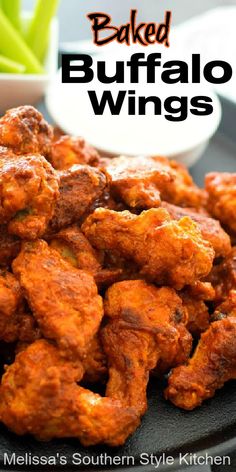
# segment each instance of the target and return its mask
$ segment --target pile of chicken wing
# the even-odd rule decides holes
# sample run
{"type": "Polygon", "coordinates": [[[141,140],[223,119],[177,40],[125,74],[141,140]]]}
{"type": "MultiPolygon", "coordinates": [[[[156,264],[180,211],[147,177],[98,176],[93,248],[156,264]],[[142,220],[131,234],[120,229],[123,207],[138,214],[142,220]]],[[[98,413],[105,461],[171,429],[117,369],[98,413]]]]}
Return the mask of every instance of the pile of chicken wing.
{"type": "Polygon", "coordinates": [[[236,234],[236,174],[211,173],[206,176],[204,189],[197,188],[185,167],[163,157],[121,157],[110,159],[102,157],[81,138],[66,136],[51,127],[33,107],[26,106],[10,110],[0,120],[0,345],[2,372],[0,391],[0,421],[18,435],[31,434],[40,440],[65,437],[75,437],[84,445],[103,443],[112,446],[122,445],[137,428],[147,408],[146,390],[150,375],[166,378],[165,398],[178,407],[191,410],[210,397],[229,380],[236,378],[236,250],[233,246],[236,234]],[[98,384],[105,394],[98,394],[98,384]]]}

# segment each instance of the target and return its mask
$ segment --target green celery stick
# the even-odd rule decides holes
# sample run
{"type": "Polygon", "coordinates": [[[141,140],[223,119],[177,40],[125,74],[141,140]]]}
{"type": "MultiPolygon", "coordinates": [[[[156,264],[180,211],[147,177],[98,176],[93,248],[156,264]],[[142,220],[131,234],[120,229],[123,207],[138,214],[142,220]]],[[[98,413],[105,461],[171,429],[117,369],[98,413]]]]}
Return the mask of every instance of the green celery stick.
{"type": "Polygon", "coordinates": [[[21,29],[20,13],[21,5],[21,0],[1,0],[2,8],[5,14],[17,30],[21,29]]]}
{"type": "Polygon", "coordinates": [[[2,54],[12,60],[24,65],[27,73],[34,73],[43,74],[44,70],[42,66],[38,60],[34,55],[22,38],[20,34],[15,29],[11,23],[5,15],[1,9],[0,11],[0,50],[2,54]]]}
{"type": "Polygon", "coordinates": [[[37,2],[32,20],[30,24],[28,32],[26,38],[28,44],[34,53],[37,58],[41,61],[45,60],[44,59],[48,44],[49,31],[50,27],[51,20],[55,13],[59,2],[59,0],[37,0],[37,2]]]}
{"type": "Polygon", "coordinates": [[[10,59],[1,55],[0,56],[0,72],[9,73],[23,74],[25,71],[25,66],[10,59]]]}

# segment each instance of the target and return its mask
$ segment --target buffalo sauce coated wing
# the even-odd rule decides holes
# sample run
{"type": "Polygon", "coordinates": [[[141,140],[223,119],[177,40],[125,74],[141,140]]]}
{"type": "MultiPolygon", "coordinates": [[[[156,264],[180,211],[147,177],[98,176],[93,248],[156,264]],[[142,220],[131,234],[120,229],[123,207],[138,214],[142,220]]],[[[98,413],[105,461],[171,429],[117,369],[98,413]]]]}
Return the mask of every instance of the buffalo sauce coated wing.
{"type": "Polygon", "coordinates": [[[100,253],[94,249],[76,224],[53,235],[50,245],[52,247],[60,253],[61,257],[68,261],[75,267],[87,271],[93,275],[98,286],[100,287],[108,285],[118,280],[122,277],[123,272],[121,268],[109,269],[103,269],[104,258],[102,253],[100,253]]]}
{"type": "Polygon", "coordinates": [[[159,206],[162,199],[178,205],[184,206],[201,207],[205,200],[205,193],[197,187],[186,169],[181,165],[162,157],[138,157],[134,158],[121,156],[104,163],[104,168],[110,182],[111,192],[116,199],[122,199],[130,208],[137,208],[146,209],[159,206]]]}
{"type": "Polygon", "coordinates": [[[203,401],[214,396],[217,389],[222,388],[226,381],[232,379],[236,379],[236,317],[229,317],[213,322],[205,333],[203,333],[193,356],[186,366],[176,367],[172,372],[168,381],[168,386],[166,390],[166,398],[179,407],[187,410],[191,410],[201,405],[203,401]]]}
{"type": "Polygon", "coordinates": [[[49,248],[46,242],[42,240],[30,243],[24,243],[20,253],[13,263],[13,271],[18,278],[22,287],[27,300],[33,313],[44,336],[56,341],[59,347],[70,355],[73,354],[82,358],[86,354],[90,342],[98,330],[103,314],[103,306],[101,297],[98,295],[97,290],[93,277],[86,272],[74,268],[68,263],[61,258],[57,251],[49,248]]]}
{"type": "Polygon", "coordinates": [[[23,239],[35,239],[43,234],[49,221],[52,217],[58,195],[58,178],[54,170],[44,157],[37,155],[15,156],[9,157],[7,153],[0,157],[0,224],[7,224],[9,233],[18,236],[23,239]]]}
{"type": "Polygon", "coordinates": [[[206,175],[205,182],[205,186],[207,193],[208,197],[207,202],[207,207],[210,213],[216,218],[234,234],[236,231],[236,173],[221,173],[213,172],[206,175]]]}
{"type": "Polygon", "coordinates": [[[233,247],[232,250],[228,256],[219,261],[220,262],[213,266],[212,270],[208,276],[207,279],[213,286],[215,290],[215,303],[218,304],[224,300],[228,298],[229,291],[236,289],[236,247],[233,247]]]}
{"type": "Polygon", "coordinates": [[[215,252],[209,242],[203,239],[197,225],[190,219],[186,217],[177,222],[172,221],[167,211],[163,209],[152,209],[143,212],[138,216],[126,211],[120,213],[100,208],[90,215],[82,226],[82,230],[85,235],[96,248],[111,252],[136,263],[140,270],[140,274],[159,285],[168,284],[179,290],[187,284],[191,284],[210,273],[215,252]]]}
{"type": "Polygon", "coordinates": [[[33,154],[40,154],[47,158],[50,154],[51,150],[51,141],[53,137],[53,132],[51,127],[44,119],[40,112],[31,106],[23,106],[8,110],[4,116],[0,120],[0,145],[7,147],[13,150],[15,154],[24,154],[28,153],[33,154]]]}
{"type": "Polygon", "coordinates": [[[226,257],[230,253],[231,249],[230,237],[223,229],[218,221],[212,218],[207,215],[202,214],[198,212],[192,208],[183,208],[170,204],[166,202],[162,202],[162,207],[166,209],[171,217],[176,220],[179,220],[187,215],[190,218],[196,223],[200,230],[203,238],[210,242],[215,252],[215,257],[226,257]]]}
{"type": "Polygon", "coordinates": [[[95,149],[87,143],[83,138],[64,135],[57,140],[52,142],[51,149],[50,161],[54,168],[58,170],[65,170],[70,168],[75,164],[87,164],[92,166],[97,164],[99,160],[99,156],[95,149]]]}
{"type": "Polygon", "coordinates": [[[104,190],[106,185],[106,177],[98,169],[85,165],[74,165],[69,170],[57,173],[60,181],[59,186],[59,197],[56,205],[54,214],[48,226],[47,233],[54,233],[80,220],[89,210],[97,199],[102,196],[104,190]]]}
{"type": "Polygon", "coordinates": [[[190,353],[192,339],[185,326],[187,320],[186,313],[181,300],[173,289],[164,287],[159,289],[152,285],[140,280],[118,282],[107,290],[104,308],[105,314],[110,320],[102,331],[102,338],[104,350],[108,360],[109,374],[109,379],[106,392],[107,396],[120,400],[127,406],[133,406],[139,414],[143,414],[147,408],[146,389],[149,377],[149,371],[160,366],[161,372],[186,361],[190,353]]]}
{"type": "Polygon", "coordinates": [[[112,446],[122,445],[130,434],[137,428],[140,421],[132,408],[124,408],[120,402],[96,394],[77,385],[76,382],[80,380],[83,374],[83,369],[80,363],[65,360],[59,350],[44,340],[39,340],[32,344],[25,350],[18,354],[14,363],[8,367],[3,379],[0,389],[0,417],[3,423],[13,431],[20,435],[29,433],[41,440],[48,440],[55,438],[73,437],[79,439],[83,445],[91,445],[101,443],[105,443],[112,446]]]}

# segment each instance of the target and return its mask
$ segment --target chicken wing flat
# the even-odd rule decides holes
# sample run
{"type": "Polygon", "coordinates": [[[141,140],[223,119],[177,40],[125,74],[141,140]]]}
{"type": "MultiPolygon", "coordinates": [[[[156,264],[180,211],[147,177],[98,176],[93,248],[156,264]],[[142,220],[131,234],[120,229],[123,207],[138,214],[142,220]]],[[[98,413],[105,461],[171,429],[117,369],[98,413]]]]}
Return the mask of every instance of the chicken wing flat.
{"type": "Polygon", "coordinates": [[[126,211],[120,213],[100,208],[90,215],[82,226],[82,230],[93,246],[99,249],[112,252],[137,264],[140,270],[140,274],[150,280],[155,282],[159,285],[170,285],[177,289],[182,289],[186,284],[190,285],[210,272],[215,252],[209,242],[203,239],[197,226],[190,218],[186,217],[177,222],[172,220],[167,211],[161,208],[144,211],[138,216],[126,211]]]}
{"type": "Polygon", "coordinates": [[[185,327],[187,316],[181,300],[173,289],[164,287],[159,288],[140,280],[126,281],[115,284],[107,290],[104,307],[105,314],[110,320],[101,333],[105,353],[107,357],[109,370],[109,380],[107,385],[106,396],[119,400],[125,405],[134,407],[141,416],[147,409],[146,389],[149,377],[149,371],[160,365],[161,370],[165,371],[180,363],[186,362],[191,350],[192,342],[191,336],[185,327]]]}
{"type": "Polygon", "coordinates": [[[214,396],[216,390],[221,388],[228,380],[236,378],[236,318],[229,317],[212,323],[206,332],[202,334],[201,338],[194,354],[186,366],[176,367],[172,372],[168,380],[168,386],[165,393],[166,398],[179,407],[187,410],[191,410],[201,405],[203,401],[214,396]]]}
{"type": "Polygon", "coordinates": [[[82,376],[83,370],[79,362],[66,361],[57,349],[44,340],[39,340],[32,344],[24,351],[18,354],[14,363],[8,368],[3,378],[0,390],[0,417],[3,423],[13,431],[20,435],[29,433],[41,440],[49,440],[53,438],[72,437],[79,439],[85,445],[104,443],[113,446],[121,445],[131,433],[137,428],[139,421],[133,409],[124,407],[117,401],[100,396],[75,384],[82,376]]]}
{"type": "Polygon", "coordinates": [[[35,239],[43,234],[49,221],[52,217],[57,199],[59,195],[58,188],[58,178],[54,170],[44,157],[38,155],[16,156],[9,158],[8,153],[0,158],[0,224],[7,224],[9,233],[24,239],[35,239]]]}
{"type": "Polygon", "coordinates": [[[20,250],[21,246],[21,240],[17,237],[8,233],[6,225],[0,225],[0,267],[4,268],[5,267],[9,267],[15,257],[16,257],[20,250]]]}
{"type": "Polygon", "coordinates": [[[74,355],[81,358],[86,354],[89,344],[98,330],[103,314],[103,307],[102,298],[98,295],[96,285],[92,276],[86,272],[74,268],[68,263],[61,258],[57,251],[50,249],[45,241],[40,240],[29,243],[24,243],[20,253],[13,263],[13,271],[18,278],[27,300],[37,322],[44,336],[50,339],[55,340],[60,348],[69,355],[74,355]]]}
{"type": "Polygon", "coordinates": [[[106,177],[97,169],[89,166],[75,165],[73,167],[66,171],[58,173],[60,179],[59,190],[59,198],[55,210],[53,218],[51,220],[47,230],[49,234],[54,233],[80,220],[92,206],[96,199],[102,195],[106,185],[106,177]]]}
{"type": "Polygon", "coordinates": [[[208,306],[205,302],[215,300],[215,291],[210,283],[204,283],[198,281],[192,286],[186,286],[180,293],[181,298],[184,306],[187,310],[188,314],[188,319],[187,328],[191,334],[197,337],[209,327],[210,318],[208,306]]]}
{"type": "Polygon", "coordinates": [[[198,212],[192,208],[183,208],[170,204],[166,202],[162,202],[162,207],[166,209],[171,217],[177,221],[186,216],[192,219],[198,226],[202,234],[203,238],[210,242],[215,252],[215,257],[224,257],[228,255],[231,251],[231,244],[229,235],[225,232],[218,221],[214,219],[202,214],[198,212]]]}
{"type": "Polygon", "coordinates": [[[195,185],[187,170],[181,165],[162,157],[127,157],[121,156],[121,157],[110,160],[109,164],[105,165],[105,171],[110,181],[111,192],[114,197],[123,200],[129,207],[134,208],[147,209],[160,206],[161,199],[178,205],[198,207],[202,206],[205,199],[204,192],[195,185]]]}
{"type": "Polygon", "coordinates": [[[94,249],[76,224],[55,234],[49,245],[60,253],[61,257],[68,261],[75,267],[86,271],[90,273],[94,276],[96,282],[99,287],[110,285],[121,278],[123,273],[122,269],[118,268],[114,269],[103,269],[104,258],[102,253],[94,249]]]}
{"type": "Polygon", "coordinates": [[[233,233],[236,233],[236,173],[221,173],[213,172],[206,175],[205,182],[205,186],[208,196],[207,203],[207,207],[210,213],[216,218],[229,230],[233,233]]]}
{"type": "Polygon", "coordinates": [[[211,272],[207,277],[207,279],[213,286],[215,290],[215,301],[216,305],[223,301],[223,300],[227,299],[230,290],[236,289],[236,247],[233,247],[231,253],[217,264],[214,265],[211,272]]]}
{"type": "Polygon", "coordinates": [[[83,138],[64,135],[57,140],[52,143],[51,148],[50,161],[53,167],[58,170],[67,170],[75,164],[87,164],[92,166],[97,164],[99,160],[99,156],[96,150],[86,142],[83,138]]]}
{"type": "Polygon", "coordinates": [[[22,106],[20,107],[8,110],[4,116],[0,120],[0,145],[5,146],[13,150],[15,154],[40,154],[47,158],[50,154],[51,148],[51,141],[53,137],[53,132],[51,127],[44,119],[40,112],[31,106],[22,106]]]}

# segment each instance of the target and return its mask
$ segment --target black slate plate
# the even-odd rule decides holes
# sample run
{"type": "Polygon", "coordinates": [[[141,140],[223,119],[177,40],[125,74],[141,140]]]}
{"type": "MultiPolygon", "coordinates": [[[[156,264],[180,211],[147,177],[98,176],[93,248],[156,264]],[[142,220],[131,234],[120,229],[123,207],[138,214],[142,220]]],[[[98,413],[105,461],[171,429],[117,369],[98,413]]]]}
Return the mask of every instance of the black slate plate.
{"type": "MultiPolygon", "coordinates": [[[[38,442],[29,437],[18,437],[1,426],[0,435],[0,458],[3,463],[3,453],[10,455],[14,452],[18,456],[23,456],[27,453],[37,456],[66,456],[67,463],[62,469],[66,471],[77,470],[99,470],[100,466],[73,466],[72,455],[79,452],[86,461],[97,460],[98,456],[107,454],[111,457],[118,456],[134,456],[135,467],[136,471],[153,470],[149,467],[141,467],[141,454],[145,453],[151,455],[162,456],[163,452],[177,458],[180,453],[197,453],[206,449],[212,454],[222,454],[236,444],[236,395],[235,382],[228,383],[225,388],[218,392],[214,398],[204,403],[202,407],[192,412],[181,411],[164,400],[161,391],[163,387],[159,382],[154,379],[150,382],[148,391],[149,409],[142,421],[141,426],[123,447],[113,449],[102,447],[83,448],[76,440],[60,440],[47,443],[38,442]]],[[[115,467],[103,466],[101,470],[127,471],[127,463],[125,459],[125,467],[115,467]]],[[[36,468],[45,471],[52,470],[50,466],[41,466],[36,468]]],[[[12,470],[12,467],[6,466],[1,470],[12,470]]],[[[26,470],[26,464],[22,468],[18,467],[17,470],[26,470]]],[[[167,469],[159,466],[158,470],[167,469]]],[[[58,471],[62,468],[58,464],[58,471]]]]}
{"type": "MultiPolygon", "coordinates": [[[[149,455],[161,456],[165,453],[176,458],[176,462],[170,469],[173,470],[179,467],[178,457],[180,453],[194,453],[216,455],[222,455],[228,453],[236,448],[236,382],[230,382],[210,400],[204,403],[202,407],[192,412],[183,412],[164,400],[162,395],[163,385],[155,379],[151,379],[148,391],[149,408],[140,427],[133,436],[129,439],[124,447],[113,449],[103,447],[83,448],[76,440],[60,440],[47,443],[38,442],[29,437],[18,437],[8,431],[4,426],[0,426],[0,472],[8,470],[38,470],[47,472],[55,469],[68,471],[79,470],[99,470],[103,471],[109,470],[126,472],[128,470],[134,472],[155,470],[151,465],[145,466],[141,465],[140,460],[141,454],[145,453],[149,455]],[[4,454],[8,454],[9,458],[14,452],[17,457],[28,455],[34,456],[59,457],[65,456],[67,464],[60,466],[58,461],[56,466],[36,466],[32,467],[25,462],[23,466],[11,466],[4,462],[4,454]],[[92,465],[92,460],[96,460],[101,454],[104,459],[105,453],[110,457],[118,456],[123,457],[131,456],[134,461],[134,467],[126,467],[127,463],[124,458],[124,466],[114,465],[109,468],[109,463],[103,466],[100,458],[100,465],[92,465]],[[72,456],[77,453],[91,464],[81,465],[73,465],[72,456]]],[[[223,119],[219,132],[212,141],[202,159],[190,170],[197,184],[202,185],[205,173],[213,170],[220,171],[236,171],[236,134],[233,129],[236,113],[236,108],[230,103],[223,101],[223,119]]],[[[160,465],[156,471],[170,470],[169,467],[160,465]]]]}

